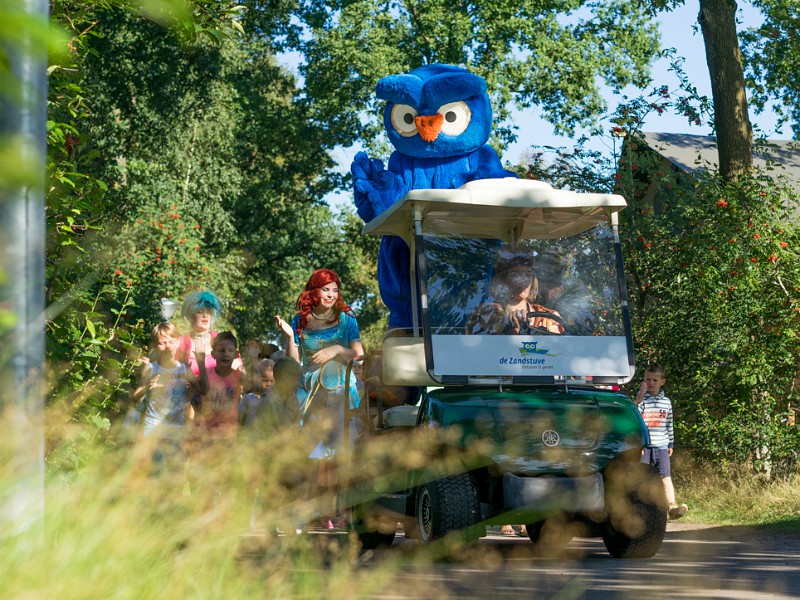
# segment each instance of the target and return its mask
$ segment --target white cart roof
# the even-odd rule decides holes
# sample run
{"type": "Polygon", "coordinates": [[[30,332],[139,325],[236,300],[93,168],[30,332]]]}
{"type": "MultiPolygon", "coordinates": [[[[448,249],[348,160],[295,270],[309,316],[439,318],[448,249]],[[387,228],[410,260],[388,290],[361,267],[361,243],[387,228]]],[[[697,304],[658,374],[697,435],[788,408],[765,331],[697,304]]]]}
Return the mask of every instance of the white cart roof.
{"type": "Polygon", "coordinates": [[[612,220],[612,216],[626,207],[626,201],[622,196],[613,194],[580,193],[567,190],[557,190],[540,181],[508,178],[504,179],[486,179],[470,182],[457,189],[423,189],[410,191],[387,210],[364,226],[363,233],[378,235],[397,235],[410,243],[414,211],[421,215],[423,232],[436,234],[455,233],[474,238],[485,238],[509,241],[516,239],[551,239],[573,236],[598,224],[612,220]]]}

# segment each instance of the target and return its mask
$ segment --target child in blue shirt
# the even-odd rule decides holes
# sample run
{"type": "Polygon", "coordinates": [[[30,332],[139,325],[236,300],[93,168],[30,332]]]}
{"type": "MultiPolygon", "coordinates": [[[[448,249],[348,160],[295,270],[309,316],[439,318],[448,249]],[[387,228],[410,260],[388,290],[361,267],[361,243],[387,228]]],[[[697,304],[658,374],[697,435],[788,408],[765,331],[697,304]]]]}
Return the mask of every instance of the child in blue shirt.
{"type": "Polygon", "coordinates": [[[174,323],[167,322],[156,325],[151,334],[151,346],[152,360],[144,366],[141,383],[133,393],[134,402],[138,402],[137,409],[142,412],[142,435],[153,440],[154,448],[153,459],[156,464],[175,458],[181,454],[185,437],[186,415],[191,409],[187,395],[187,387],[191,386],[198,394],[205,394],[209,388],[203,352],[194,352],[200,366],[200,375],[196,376],[186,364],[178,361],[176,357],[179,343],[179,336],[174,323]]]}

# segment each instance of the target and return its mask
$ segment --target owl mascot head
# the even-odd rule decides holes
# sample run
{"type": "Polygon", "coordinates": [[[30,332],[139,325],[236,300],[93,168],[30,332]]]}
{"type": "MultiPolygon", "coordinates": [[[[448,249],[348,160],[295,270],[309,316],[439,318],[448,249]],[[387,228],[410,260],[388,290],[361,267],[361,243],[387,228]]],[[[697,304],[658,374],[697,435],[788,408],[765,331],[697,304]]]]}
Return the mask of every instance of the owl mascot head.
{"type": "MultiPolygon", "coordinates": [[[[450,65],[434,64],[417,68],[408,73],[385,76],[377,83],[377,98],[387,101],[382,117],[388,136],[395,149],[386,168],[380,159],[370,159],[363,151],[357,154],[351,166],[354,183],[354,198],[358,213],[365,222],[370,222],[411,189],[452,189],[477,179],[511,177],[517,176],[503,169],[499,157],[487,143],[491,133],[492,113],[485,80],[460,67],[450,65]]],[[[390,312],[389,328],[410,328],[412,324],[409,247],[402,239],[394,236],[384,236],[379,252],[378,279],[381,296],[390,312]]]]}

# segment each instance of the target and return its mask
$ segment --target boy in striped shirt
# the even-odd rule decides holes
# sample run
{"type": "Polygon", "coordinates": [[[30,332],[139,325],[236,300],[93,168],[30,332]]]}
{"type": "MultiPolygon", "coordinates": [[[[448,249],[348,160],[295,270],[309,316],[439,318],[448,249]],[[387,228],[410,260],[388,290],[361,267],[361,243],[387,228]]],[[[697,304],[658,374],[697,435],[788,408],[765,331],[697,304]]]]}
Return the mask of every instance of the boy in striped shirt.
{"type": "Polygon", "coordinates": [[[661,389],[665,382],[665,372],[663,366],[652,362],[645,370],[644,379],[633,403],[637,405],[650,434],[650,446],[643,449],[641,462],[654,465],[661,476],[669,506],[668,515],[670,519],[679,519],[687,513],[688,509],[687,504],[677,504],[671,476],[670,458],[673,452],[674,441],[673,414],[671,402],[661,389]]]}

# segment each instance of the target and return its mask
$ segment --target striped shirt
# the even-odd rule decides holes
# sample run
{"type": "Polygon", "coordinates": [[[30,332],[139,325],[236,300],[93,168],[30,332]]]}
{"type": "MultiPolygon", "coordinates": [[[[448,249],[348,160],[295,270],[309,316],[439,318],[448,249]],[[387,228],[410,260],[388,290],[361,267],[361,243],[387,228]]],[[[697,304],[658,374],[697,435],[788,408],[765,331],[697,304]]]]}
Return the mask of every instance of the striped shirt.
{"type": "Polygon", "coordinates": [[[646,392],[642,401],[638,406],[639,410],[648,429],[650,436],[650,448],[672,448],[674,444],[673,415],[671,401],[664,394],[662,389],[656,397],[646,392]]]}

